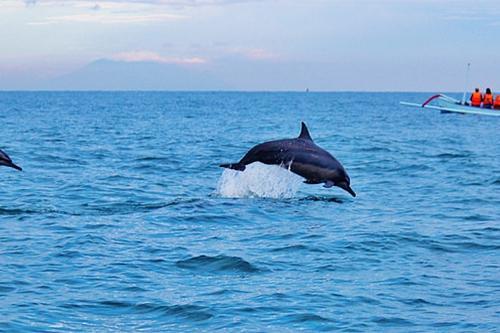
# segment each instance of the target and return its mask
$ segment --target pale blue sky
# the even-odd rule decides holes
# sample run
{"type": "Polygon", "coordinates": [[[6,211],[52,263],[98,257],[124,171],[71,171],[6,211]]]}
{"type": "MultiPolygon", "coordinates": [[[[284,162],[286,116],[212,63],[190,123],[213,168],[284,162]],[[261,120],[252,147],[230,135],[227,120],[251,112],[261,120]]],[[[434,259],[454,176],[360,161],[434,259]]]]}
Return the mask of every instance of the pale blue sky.
{"type": "MultiPolygon", "coordinates": [[[[139,63],[152,62],[163,68],[179,67],[202,77],[207,72],[218,80],[213,89],[274,90],[301,90],[307,87],[314,90],[429,91],[459,91],[463,89],[466,63],[472,62],[469,88],[475,86],[500,88],[500,0],[472,1],[406,0],[359,1],[313,0],[304,1],[280,0],[66,0],[0,0],[0,89],[31,89],[51,87],[62,88],[60,78],[64,77],[69,87],[94,88],[88,74],[86,83],[77,84],[81,77],[73,74],[85,72],[96,60],[108,59],[133,67],[139,63]]],[[[152,87],[146,75],[136,80],[132,88],[152,87]]],[[[200,89],[211,89],[208,82],[200,89]]],[[[176,89],[171,84],[164,89],[176,89]]]]}

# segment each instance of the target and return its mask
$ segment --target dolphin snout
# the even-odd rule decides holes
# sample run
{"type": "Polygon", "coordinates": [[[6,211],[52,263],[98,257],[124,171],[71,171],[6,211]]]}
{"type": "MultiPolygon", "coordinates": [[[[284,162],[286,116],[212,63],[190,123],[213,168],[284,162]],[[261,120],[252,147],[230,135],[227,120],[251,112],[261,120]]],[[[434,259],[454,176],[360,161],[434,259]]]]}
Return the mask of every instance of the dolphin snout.
{"type": "Polygon", "coordinates": [[[5,160],[0,160],[0,165],[1,165],[13,168],[17,170],[22,171],[22,168],[15,164],[11,161],[5,160]]]}
{"type": "Polygon", "coordinates": [[[356,193],[355,193],[347,182],[343,182],[336,184],[339,187],[343,189],[349,193],[354,197],[356,197],[356,193]]]}

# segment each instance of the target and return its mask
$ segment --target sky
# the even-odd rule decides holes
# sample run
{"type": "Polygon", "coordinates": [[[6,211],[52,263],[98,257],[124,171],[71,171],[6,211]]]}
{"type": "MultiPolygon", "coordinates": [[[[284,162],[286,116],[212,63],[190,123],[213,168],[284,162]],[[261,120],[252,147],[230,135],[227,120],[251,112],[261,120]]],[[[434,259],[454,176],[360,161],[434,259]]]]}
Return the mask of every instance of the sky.
{"type": "Polygon", "coordinates": [[[323,0],[0,0],[0,90],[73,89],[96,90],[105,89],[202,90],[233,90],[392,91],[462,91],[476,86],[500,91],[500,0],[461,1],[427,0],[355,0],[351,1],[323,0]],[[469,80],[466,85],[466,64],[471,63],[469,80]]]}

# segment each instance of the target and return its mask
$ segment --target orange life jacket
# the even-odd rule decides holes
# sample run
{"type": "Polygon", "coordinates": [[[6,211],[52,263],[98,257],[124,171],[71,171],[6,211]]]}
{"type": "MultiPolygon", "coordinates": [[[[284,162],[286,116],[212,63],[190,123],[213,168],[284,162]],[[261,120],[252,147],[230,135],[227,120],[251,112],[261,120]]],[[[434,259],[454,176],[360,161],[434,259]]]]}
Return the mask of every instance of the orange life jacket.
{"type": "Polygon", "coordinates": [[[474,106],[480,106],[482,101],[482,96],[480,92],[473,92],[471,98],[471,105],[474,106]]]}
{"type": "Polygon", "coordinates": [[[483,105],[492,105],[493,103],[493,96],[492,94],[488,94],[486,92],[483,98],[483,105]]]}
{"type": "Polygon", "coordinates": [[[495,99],[494,106],[495,109],[500,109],[500,95],[497,95],[495,99]]]}

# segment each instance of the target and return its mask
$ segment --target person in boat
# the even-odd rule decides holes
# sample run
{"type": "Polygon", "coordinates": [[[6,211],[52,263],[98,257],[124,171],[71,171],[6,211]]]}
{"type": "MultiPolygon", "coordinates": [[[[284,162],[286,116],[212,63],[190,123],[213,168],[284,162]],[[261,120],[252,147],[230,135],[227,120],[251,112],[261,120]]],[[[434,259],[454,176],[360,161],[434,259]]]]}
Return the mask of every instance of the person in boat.
{"type": "Polygon", "coordinates": [[[490,89],[491,88],[487,88],[485,93],[483,97],[483,108],[491,108],[493,104],[493,95],[490,89]]]}
{"type": "Polygon", "coordinates": [[[483,97],[479,89],[480,88],[475,88],[475,90],[471,95],[470,99],[471,103],[471,105],[476,107],[480,107],[483,100],[483,97]]]}
{"type": "Polygon", "coordinates": [[[493,108],[496,109],[500,110],[500,94],[497,94],[495,98],[493,108]]]}

